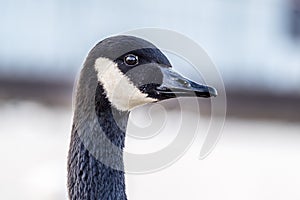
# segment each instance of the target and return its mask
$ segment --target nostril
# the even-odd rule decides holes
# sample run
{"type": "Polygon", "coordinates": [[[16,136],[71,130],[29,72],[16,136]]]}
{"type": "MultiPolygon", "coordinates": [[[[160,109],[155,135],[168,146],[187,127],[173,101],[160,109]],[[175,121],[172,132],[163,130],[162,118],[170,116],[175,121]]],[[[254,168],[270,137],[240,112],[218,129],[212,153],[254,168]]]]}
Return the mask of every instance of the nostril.
{"type": "Polygon", "coordinates": [[[190,83],[187,81],[182,79],[178,79],[177,81],[186,87],[191,87],[190,83]]]}

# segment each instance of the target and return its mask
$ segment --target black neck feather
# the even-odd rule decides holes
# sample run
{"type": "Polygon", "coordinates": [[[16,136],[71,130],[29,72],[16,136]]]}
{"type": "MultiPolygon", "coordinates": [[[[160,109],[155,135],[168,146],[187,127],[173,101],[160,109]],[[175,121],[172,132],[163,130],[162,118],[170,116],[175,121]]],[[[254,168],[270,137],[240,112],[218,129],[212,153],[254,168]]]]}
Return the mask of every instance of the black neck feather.
{"type": "Polygon", "coordinates": [[[75,119],[73,124],[68,161],[68,182],[69,196],[71,200],[126,200],[123,159],[123,151],[126,128],[129,112],[121,112],[113,108],[104,94],[102,86],[98,85],[96,93],[95,106],[96,120],[95,125],[87,126],[80,126],[76,124],[75,119]],[[114,151],[111,145],[116,147],[114,151]],[[100,128],[96,128],[96,126],[100,125],[100,128]],[[82,131],[83,128],[87,130],[82,131]]]}

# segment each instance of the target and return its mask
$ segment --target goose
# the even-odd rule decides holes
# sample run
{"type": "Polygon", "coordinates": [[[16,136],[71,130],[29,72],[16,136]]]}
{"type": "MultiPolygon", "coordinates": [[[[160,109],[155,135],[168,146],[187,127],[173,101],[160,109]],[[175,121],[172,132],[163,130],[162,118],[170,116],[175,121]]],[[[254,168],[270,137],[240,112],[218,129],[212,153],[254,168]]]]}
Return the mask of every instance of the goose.
{"type": "Polygon", "coordinates": [[[74,200],[126,200],[124,168],[123,159],[123,151],[126,132],[126,128],[130,112],[135,108],[142,105],[179,97],[189,97],[193,96],[206,98],[218,96],[215,88],[202,84],[195,83],[181,75],[172,69],[172,66],[166,56],[153,44],[143,39],[137,37],[124,35],[110,37],[103,40],[94,46],[89,53],[80,72],[78,81],[75,88],[73,108],[74,106],[73,120],[67,165],[68,169],[67,182],[69,199],[74,200]]]}

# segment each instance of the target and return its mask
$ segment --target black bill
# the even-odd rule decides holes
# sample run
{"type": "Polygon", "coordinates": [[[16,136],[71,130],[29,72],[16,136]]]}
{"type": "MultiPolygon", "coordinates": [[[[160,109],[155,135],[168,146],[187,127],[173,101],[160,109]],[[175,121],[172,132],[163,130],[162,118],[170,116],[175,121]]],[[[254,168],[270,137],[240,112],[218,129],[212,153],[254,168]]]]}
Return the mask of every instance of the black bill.
{"type": "Polygon", "coordinates": [[[163,75],[163,83],[155,89],[156,92],[160,100],[179,97],[205,97],[203,98],[216,97],[217,95],[217,91],[215,88],[205,85],[196,83],[182,76],[170,68],[161,68],[161,71],[163,75]]]}

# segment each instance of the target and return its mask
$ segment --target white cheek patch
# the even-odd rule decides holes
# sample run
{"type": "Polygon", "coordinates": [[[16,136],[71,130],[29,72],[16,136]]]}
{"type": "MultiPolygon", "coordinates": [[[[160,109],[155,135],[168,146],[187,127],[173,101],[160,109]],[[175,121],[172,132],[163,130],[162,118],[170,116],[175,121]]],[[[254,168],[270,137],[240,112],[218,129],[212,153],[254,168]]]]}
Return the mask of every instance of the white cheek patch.
{"type": "Polygon", "coordinates": [[[96,59],[95,64],[95,71],[96,69],[98,79],[102,84],[106,94],[111,104],[119,110],[123,111],[127,111],[132,109],[137,106],[157,101],[157,99],[147,97],[147,94],[142,93],[137,87],[135,87],[133,83],[121,72],[116,63],[106,58],[99,57],[101,58],[96,59]]]}

